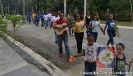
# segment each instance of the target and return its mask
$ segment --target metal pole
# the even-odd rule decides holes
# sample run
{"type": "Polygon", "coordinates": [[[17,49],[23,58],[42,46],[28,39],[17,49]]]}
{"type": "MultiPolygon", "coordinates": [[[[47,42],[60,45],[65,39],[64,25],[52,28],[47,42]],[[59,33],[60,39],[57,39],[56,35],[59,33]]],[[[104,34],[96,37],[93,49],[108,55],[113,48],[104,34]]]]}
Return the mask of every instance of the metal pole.
{"type": "Polygon", "coordinates": [[[23,14],[25,14],[25,0],[23,0],[23,14]]]}
{"type": "Polygon", "coordinates": [[[132,8],[133,10],[132,5],[133,5],[131,0],[130,1],[131,11],[132,21],[133,24],[133,13],[132,8]]]}
{"type": "Polygon", "coordinates": [[[84,0],[84,19],[86,15],[86,0],[84,0]]]}
{"type": "Polygon", "coordinates": [[[64,15],[66,18],[66,0],[64,0],[64,15]]]}

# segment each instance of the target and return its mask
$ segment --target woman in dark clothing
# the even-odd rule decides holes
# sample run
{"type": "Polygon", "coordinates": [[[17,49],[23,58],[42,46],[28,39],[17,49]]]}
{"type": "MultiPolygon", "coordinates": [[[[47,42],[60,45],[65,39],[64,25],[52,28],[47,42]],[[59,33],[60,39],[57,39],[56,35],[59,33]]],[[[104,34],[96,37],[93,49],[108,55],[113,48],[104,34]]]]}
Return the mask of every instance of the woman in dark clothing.
{"type": "Polygon", "coordinates": [[[89,12],[87,12],[87,16],[85,17],[86,27],[87,28],[86,33],[89,34],[90,32],[89,27],[88,27],[91,20],[92,20],[89,12]]]}

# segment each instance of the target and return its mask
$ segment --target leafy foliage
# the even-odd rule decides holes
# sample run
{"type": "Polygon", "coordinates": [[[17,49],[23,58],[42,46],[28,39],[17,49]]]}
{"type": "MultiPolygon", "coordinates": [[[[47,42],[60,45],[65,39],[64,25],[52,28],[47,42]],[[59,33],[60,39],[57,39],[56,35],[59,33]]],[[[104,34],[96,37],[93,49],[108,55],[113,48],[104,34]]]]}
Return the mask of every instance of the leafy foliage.
{"type": "Polygon", "coordinates": [[[115,24],[114,26],[116,35],[117,37],[121,37],[119,31],[118,25],[115,24]]]}
{"type": "Polygon", "coordinates": [[[18,16],[12,15],[8,15],[7,18],[8,21],[9,19],[12,23],[14,29],[14,33],[18,28],[21,28],[19,27],[23,24],[20,22],[24,17],[22,16],[18,16]],[[18,23],[18,27],[17,25],[18,23]]]}
{"type": "Polygon", "coordinates": [[[5,37],[6,37],[5,34],[7,34],[7,22],[1,18],[0,19],[0,36],[5,37]]]}

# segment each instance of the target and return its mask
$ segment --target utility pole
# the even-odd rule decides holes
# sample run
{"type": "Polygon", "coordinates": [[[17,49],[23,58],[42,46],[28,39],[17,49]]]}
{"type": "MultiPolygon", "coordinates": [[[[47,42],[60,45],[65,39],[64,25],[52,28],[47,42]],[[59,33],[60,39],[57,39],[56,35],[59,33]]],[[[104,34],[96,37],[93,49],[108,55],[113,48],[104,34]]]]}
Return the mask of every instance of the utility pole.
{"type": "Polygon", "coordinates": [[[133,22],[133,12],[132,5],[133,5],[131,0],[130,0],[131,12],[132,20],[132,24],[133,22]]]}
{"type": "Polygon", "coordinates": [[[23,14],[25,14],[25,0],[23,0],[23,14]]]}
{"type": "Polygon", "coordinates": [[[66,18],[66,0],[64,0],[64,15],[66,18]]]}
{"type": "Polygon", "coordinates": [[[86,0],[84,0],[84,19],[86,15],[86,0]]]}

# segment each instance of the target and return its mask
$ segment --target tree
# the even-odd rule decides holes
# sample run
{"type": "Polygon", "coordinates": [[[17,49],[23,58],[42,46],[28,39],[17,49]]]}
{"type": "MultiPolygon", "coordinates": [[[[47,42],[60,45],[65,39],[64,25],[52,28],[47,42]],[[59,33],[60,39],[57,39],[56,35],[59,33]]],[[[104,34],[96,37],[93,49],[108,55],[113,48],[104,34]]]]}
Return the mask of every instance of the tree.
{"type": "Polygon", "coordinates": [[[130,0],[130,4],[131,10],[132,22],[133,24],[133,8],[132,10],[133,6],[133,0],[130,0]]]}

